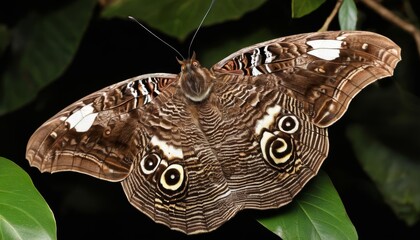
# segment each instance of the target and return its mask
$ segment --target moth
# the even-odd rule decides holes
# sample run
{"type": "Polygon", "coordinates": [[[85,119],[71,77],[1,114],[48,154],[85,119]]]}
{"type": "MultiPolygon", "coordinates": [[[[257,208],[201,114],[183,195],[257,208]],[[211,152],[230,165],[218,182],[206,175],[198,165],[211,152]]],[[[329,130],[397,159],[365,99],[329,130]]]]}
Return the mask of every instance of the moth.
{"type": "Polygon", "coordinates": [[[32,166],[36,167],[42,172],[74,171],[112,182],[121,182],[128,201],[136,208],[158,223],[188,234],[195,234],[214,230],[243,209],[267,209],[278,208],[290,202],[309,180],[316,175],[327,155],[329,150],[327,128],[343,116],[354,96],[363,88],[379,79],[393,75],[393,71],[400,59],[400,48],[388,38],[371,32],[357,31],[333,31],[300,34],[267,41],[239,50],[217,63],[209,69],[201,66],[195,55],[188,59],[179,61],[181,69],[179,74],[158,73],[140,75],[115,84],[93,93],[70,105],[43,124],[32,136],[28,142],[26,156],[32,166]]]}

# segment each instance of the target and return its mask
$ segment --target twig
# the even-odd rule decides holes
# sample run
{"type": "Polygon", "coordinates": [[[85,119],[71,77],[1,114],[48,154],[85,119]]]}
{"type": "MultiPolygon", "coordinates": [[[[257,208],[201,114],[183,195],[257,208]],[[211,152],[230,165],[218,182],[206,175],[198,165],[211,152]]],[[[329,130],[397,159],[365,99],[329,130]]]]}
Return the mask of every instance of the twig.
{"type": "Polygon", "coordinates": [[[319,32],[323,31],[327,31],[330,24],[332,20],[333,20],[339,9],[342,4],[343,0],[337,0],[337,2],[333,10],[327,18],[324,23],[322,27],[318,30],[319,32]]]}
{"type": "Polygon", "coordinates": [[[386,8],[377,2],[373,0],[361,0],[361,3],[362,2],[380,15],[384,18],[393,23],[405,31],[413,35],[415,41],[417,46],[418,53],[420,56],[420,29],[416,28],[415,25],[414,25],[407,21],[402,19],[386,8]]]}

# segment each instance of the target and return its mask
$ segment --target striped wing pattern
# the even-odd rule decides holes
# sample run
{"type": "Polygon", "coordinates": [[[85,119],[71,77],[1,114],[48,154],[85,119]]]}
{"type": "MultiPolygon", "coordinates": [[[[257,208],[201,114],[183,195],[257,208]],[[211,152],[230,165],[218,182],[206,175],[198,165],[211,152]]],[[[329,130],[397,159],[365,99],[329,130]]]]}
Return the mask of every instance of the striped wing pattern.
{"type": "Polygon", "coordinates": [[[130,203],[155,221],[188,234],[212,231],[234,216],[239,211],[246,208],[259,209],[277,208],[290,202],[309,180],[316,175],[328,153],[328,136],[326,128],[339,119],[345,112],[352,98],[364,87],[380,78],[392,75],[400,56],[400,48],[390,40],[380,35],[368,32],[324,32],[303,34],[276,39],[245,48],[229,56],[209,69],[201,67],[195,57],[181,62],[181,74],[151,74],[139,76],[114,85],[92,94],[69,106],[41,126],[30,138],[27,149],[27,158],[32,165],[46,172],[76,171],[109,181],[120,181],[130,203]]]}
{"type": "Polygon", "coordinates": [[[136,121],[126,121],[131,118],[132,110],[150,101],[156,94],[155,89],[163,89],[172,82],[176,81],[177,75],[171,74],[151,74],[138,76],[110,86],[85,97],[69,106],[45,122],[31,137],[28,143],[26,157],[32,165],[44,172],[74,171],[87,174],[98,178],[110,181],[120,181],[127,177],[137,156],[139,150],[132,147],[137,138],[135,130],[137,126],[136,121]]]}
{"type": "MultiPolygon", "coordinates": [[[[208,232],[216,228],[236,214],[240,210],[245,208],[264,209],[275,208],[289,203],[309,179],[316,174],[328,151],[327,129],[317,127],[311,123],[308,117],[296,108],[296,100],[279,92],[270,86],[254,87],[255,78],[247,78],[247,84],[239,87],[233,83],[246,80],[241,77],[233,77],[225,76],[228,83],[222,81],[215,86],[214,94],[207,102],[192,106],[185,103],[182,95],[168,96],[164,93],[149,109],[155,113],[152,120],[146,117],[148,126],[144,126],[145,139],[149,136],[156,136],[163,142],[177,149],[182,149],[182,159],[172,159],[174,163],[182,164],[188,177],[187,182],[188,187],[181,191],[187,191],[179,197],[166,196],[157,183],[142,171],[141,161],[135,164],[132,172],[122,183],[129,200],[133,205],[156,221],[165,224],[174,229],[190,233],[208,232]],[[298,131],[291,134],[285,134],[284,138],[289,137],[296,153],[287,159],[288,164],[270,167],[264,160],[260,142],[263,131],[270,133],[281,132],[276,123],[281,116],[297,116],[298,131]],[[275,119],[272,124],[265,123],[264,129],[256,130],[255,123],[265,117],[275,119]],[[272,106],[280,106],[277,112],[266,111],[272,106]],[[258,96],[259,100],[258,106],[253,105],[251,99],[258,96]]],[[[164,150],[149,143],[142,156],[164,150]]]]}

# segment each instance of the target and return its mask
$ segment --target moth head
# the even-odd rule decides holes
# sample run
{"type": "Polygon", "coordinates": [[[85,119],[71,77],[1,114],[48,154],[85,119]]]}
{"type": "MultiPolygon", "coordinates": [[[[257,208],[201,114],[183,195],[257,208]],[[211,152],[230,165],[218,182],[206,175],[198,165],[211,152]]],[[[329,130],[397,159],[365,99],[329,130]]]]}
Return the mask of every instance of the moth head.
{"type": "Polygon", "coordinates": [[[182,60],[178,60],[181,66],[180,79],[180,86],[185,96],[189,99],[194,102],[200,102],[206,99],[209,95],[211,91],[213,85],[213,81],[215,78],[211,72],[206,68],[202,67],[198,60],[196,59],[195,51],[190,59],[182,60]]]}

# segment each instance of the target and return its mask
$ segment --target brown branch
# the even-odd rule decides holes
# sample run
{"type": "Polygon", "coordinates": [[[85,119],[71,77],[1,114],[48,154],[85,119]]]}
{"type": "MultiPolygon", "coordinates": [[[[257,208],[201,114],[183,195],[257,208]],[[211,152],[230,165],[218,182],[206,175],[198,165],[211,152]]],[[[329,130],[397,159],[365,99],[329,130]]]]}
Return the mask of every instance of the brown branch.
{"type": "Polygon", "coordinates": [[[418,53],[420,56],[420,29],[416,28],[415,25],[414,25],[407,21],[402,19],[391,11],[386,8],[379,3],[373,0],[361,0],[361,2],[362,2],[380,15],[384,18],[396,25],[413,36],[417,46],[418,53]]]}
{"type": "Polygon", "coordinates": [[[337,0],[337,2],[333,10],[329,16],[328,16],[323,25],[318,31],[320,32],[323,31],[327,31],[330,24],[332,20],[333,20],[341,6],[343,2],[343,0],[337,0]]]}

